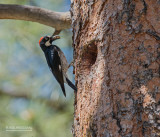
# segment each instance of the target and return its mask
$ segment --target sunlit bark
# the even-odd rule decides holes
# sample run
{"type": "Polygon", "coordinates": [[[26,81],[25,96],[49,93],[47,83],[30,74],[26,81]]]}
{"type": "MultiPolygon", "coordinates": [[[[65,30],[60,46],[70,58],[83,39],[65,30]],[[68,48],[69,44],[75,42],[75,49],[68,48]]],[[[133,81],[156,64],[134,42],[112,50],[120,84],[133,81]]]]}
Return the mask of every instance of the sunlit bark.
{"type": "Polygon", "coordinates": [[[153,0],[152,1],[146,0],[135,1],[131,0],[107,0],[88,0],[75,0],[72,4],[72,8],[73,44],[75,52],[75,73],[78,90],[75,100],[74,134],[75,137],[137,137],[150,137],[159,136],[160,130],[160,59],[160,6],[159,1],[153,0]]]}

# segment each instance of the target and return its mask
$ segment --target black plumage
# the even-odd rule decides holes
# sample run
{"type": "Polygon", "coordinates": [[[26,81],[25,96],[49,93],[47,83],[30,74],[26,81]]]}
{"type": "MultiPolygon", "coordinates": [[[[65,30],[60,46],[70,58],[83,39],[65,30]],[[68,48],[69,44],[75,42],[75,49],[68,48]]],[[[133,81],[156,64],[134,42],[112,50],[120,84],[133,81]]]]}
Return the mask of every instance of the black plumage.
{"type": "Polygon", "coordinates": [[[53,41],[58,38],[54,36],[53,37],[45,36],[46,37],[42,37],[39,42],[40,46],[44,53],[49,67],[51,71],[60,85],[63,92],[64,96],[66,96],[65,88],[64,86],[64,82],[66,82],[70,87],[76,91],[77,91],[77,89],[68,78],[66,72],[68,69],[68,63],[63,53],[59,47],[55,45],[52,45],[52,41],[53,41]]]}
{"type": "Polygon", "coordinates": [[[64,95],[66,96],[64,85],[63,74],[61,67],[60,69],[61,63],[59,55],[58,57],[58,52],[56,47],[55,45],[51,45],[51,47],[50,45],[44,53],[49,67],[56,79],[60,85],[62,89],[64,95]]]}

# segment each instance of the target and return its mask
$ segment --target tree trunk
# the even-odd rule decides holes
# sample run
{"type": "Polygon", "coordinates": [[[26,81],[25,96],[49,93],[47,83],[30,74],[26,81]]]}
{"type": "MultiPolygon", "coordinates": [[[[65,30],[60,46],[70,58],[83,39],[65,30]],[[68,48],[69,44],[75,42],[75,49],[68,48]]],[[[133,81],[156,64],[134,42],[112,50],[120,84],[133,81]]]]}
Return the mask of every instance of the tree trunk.
{"type": "Polygon", "coordinates": [[[160,0],[141,0],[137,1],[131,0],[75,0],[71,5],[73,36],[73,44],[75,52],[75,73],[78,90],[75,100],[74,135],[76,137],[143,137],[152,137],[160,135],[160,13],[160,0]]]}

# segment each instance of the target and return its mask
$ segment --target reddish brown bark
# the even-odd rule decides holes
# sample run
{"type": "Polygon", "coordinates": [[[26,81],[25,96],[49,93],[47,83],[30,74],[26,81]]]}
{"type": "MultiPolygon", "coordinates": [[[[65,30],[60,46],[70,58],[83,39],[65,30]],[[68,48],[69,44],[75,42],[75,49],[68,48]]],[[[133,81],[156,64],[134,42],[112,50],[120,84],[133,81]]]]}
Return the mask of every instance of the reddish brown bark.
{"type": "Polygon", "coordinates": [[[129,136],[138,137],[146,136],[144,137],[158,136],[160,132],[160,13],[160,2],[156,0],[141,0],[137,1],[129,0],[107,0],[75,0],[72,4],[72,9],[73,45],[75,49],[75,72],[78,91],[75,101],[74,135],[76,137],[131,137],[129,136]]]}

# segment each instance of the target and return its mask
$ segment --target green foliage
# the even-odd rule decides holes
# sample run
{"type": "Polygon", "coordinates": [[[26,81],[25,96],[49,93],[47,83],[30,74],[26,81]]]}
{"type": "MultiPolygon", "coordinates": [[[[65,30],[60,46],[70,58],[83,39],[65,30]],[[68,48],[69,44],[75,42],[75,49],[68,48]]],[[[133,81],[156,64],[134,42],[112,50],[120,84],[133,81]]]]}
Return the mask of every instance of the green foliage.
{"type": "MultiPolygon", "coordinates": [[[[66,86],[67,94],[67,98],[63,98],[62,92],[57,82],[56,82],[48,68],[45,58],[38,44],[39,38],[45,35],[50,35],[54,32],[53,28],[36,23],[32,22],[11,20],[0,20],[0,87],[0,91],[4,91],[15,92],[19,94],[23,93],[27,93],[30,98],[28,99],[11,97],[10,95],[0,95],[0,104],[1,108],[0,113],[0,137],[54,137],[52,136],[61,137],[68,137],[72,136],[70,132],[73,120],[73,93],[72,89],[66,86]],[[6,126],[30,126],[34,129],[30,132],[6,132],[6,126]],[[53,100],[55,104],[65,104],[65,109],[58,109],[50,106],[43,101],[37,101],[38,98],[43,98],[46,100],[53,100]]],[[[63,0],[55,1],[57,0],[38,1],[40,0],[1,0],[1,4],[15,4],[30,5],[37,6],[50,9],[51,10],[62,11],[65,9],[69,9],[69,1],[67,2],[63,0]]],[[[56,42],[56,43],[64,52],[67,57],[68,61],[71,62],[72,58],[70,55],[72,54],[71,39],[71,32],[69,29],[68,31],[64,31],[60,33],[61,39],[56,42]]],[[[69,75],[70,79],[73,79],[71,70],[69,70],[69,75]]]]}

